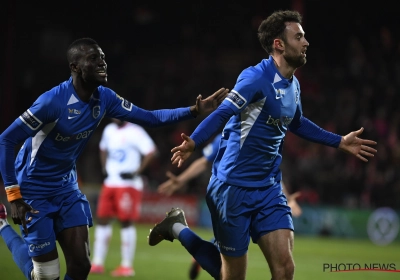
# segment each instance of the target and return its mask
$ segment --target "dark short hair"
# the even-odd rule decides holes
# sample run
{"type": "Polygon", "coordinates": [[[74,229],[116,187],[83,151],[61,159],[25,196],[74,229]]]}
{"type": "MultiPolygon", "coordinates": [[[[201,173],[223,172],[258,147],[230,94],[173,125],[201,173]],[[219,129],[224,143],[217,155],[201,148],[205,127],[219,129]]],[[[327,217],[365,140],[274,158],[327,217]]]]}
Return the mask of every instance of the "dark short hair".
{"type": "Polygon", "coordinates": [[[67,59],[69,63],[77,61],[79,58],[79,49],[83,46],[98,45],[98,43],[94,40],[90,38],[80,38],[71,43],[67,50],[67,59]]]}
{"type": "Polygon", "coordinates": [[[279,38],[285,41],[284,33],[286,26],[285,22],[294,22],[302,24],[302,17],[300,13],[296,11],[286,10],[284,11],[280,10],[273,13],[264,20],[261,23],[258,28],[258,38],[264,50],[269,54],[271,54],[273,50],[272,46],[274,39],[279,38]]]}

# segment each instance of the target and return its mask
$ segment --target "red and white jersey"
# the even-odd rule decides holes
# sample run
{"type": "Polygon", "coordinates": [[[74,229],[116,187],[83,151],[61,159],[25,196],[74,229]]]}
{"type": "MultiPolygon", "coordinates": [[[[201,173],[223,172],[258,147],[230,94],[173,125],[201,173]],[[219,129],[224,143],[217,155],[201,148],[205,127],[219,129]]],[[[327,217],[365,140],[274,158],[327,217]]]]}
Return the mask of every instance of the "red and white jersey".
{"type": "Polygon", "coordinates": [[[137,176],[132,179],[122,179],[120,175],[122,173],[134,173],[140,166],[142,157],[156,150],[156,147],[154,142],[148,134],[141,126],[131,123],[126,123],[120,127],[114,123],[110,123],[105,127],[99,144],[100,150],[107,152],[106,169],[108,176],[103,183],[109,187],[122,187],[131,186],[139,190],[143,190],[143,181],[141,176],[137,176]]]}

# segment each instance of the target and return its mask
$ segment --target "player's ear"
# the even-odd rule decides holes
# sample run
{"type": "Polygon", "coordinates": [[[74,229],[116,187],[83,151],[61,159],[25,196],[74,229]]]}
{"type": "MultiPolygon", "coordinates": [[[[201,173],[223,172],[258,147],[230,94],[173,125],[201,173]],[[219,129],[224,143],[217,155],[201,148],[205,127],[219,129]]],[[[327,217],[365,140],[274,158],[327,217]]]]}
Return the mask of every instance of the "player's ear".
{"type": "Polygon", "coordinates": [[[81,71],[79,67],[76,63],[72,62],[69,64],[69,65],[71,72],[80,73],[80,71],[81,71]]]}
{"type": "Polygon", "coordinates": [[[273,41],[274,49],[281,50],[283,50],[284,46],[284,44],[283,40],[279,39],[276,39],[273,41]]]}

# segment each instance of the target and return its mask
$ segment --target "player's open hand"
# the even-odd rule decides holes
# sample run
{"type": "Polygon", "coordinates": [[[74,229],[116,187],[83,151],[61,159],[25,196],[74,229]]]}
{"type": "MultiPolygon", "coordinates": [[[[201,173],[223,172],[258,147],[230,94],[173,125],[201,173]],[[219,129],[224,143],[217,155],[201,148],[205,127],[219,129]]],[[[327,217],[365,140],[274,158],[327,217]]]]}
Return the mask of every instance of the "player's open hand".
{"type": "Polygon", "coordinates": [[[193,109],[192,112],[195,116],[200,115],[205,115],[210,113],[213,111],[220,105],[227,95],[229,91],[229,89],[221,88],[205,99],[202,99],[202,95],[199,95],[196,99],[196,104],[193,109]]]}
{"type": "Polygon", "coordinates": [[[172,172],[168,171],[167,172],[166,174],[169,179],[163,183],[159,185],[157,189],[158,193],[168,196],[170,196],[184,185],[172,172]]]}
{"type": "Polygon", "coordinates": [[[362,126],[359,130],[351,132],[348,134],[342,137],[341,141],[338,148],[341,150],[354,155],[361,160],[368,163],[368,157],[373,157],[377,150],[369,146],[372,145],[377,145],[377,141],[362,139],[358,137],[363,132],[364,128],[362,126]]]}
{"type": "Polygon", "coordinates": [[[184,141],[181,145],[174,148],[170,151],[174,154],[173,155],[171,159],[172,164],[177,164],[178,167],[181,167],[185,160],[190,157],[190,156],[193,152],[195,148],[195,142],[188,136],[183,133],[182,132],[181,136],[184,141]]]}
{"type": "Polygon", "coordinates": [[[11,206],[11,216],[14,223],[15,224],[22,225],[24,230],[25,234],[28,235],[27,223],[31,222],[32,218],[33,217],[28,217],[30,218],[26,219],[26,213],[29,212],[33,214],[36,214],[40,212],[34,209],[22,199],[18,199],[10,202],[11,206]]]}

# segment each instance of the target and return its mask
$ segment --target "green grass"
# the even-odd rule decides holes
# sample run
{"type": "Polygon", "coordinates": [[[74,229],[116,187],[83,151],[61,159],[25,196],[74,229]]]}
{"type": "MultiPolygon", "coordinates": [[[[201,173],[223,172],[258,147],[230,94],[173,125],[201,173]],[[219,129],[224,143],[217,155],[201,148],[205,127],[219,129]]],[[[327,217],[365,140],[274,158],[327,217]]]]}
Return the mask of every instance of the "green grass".
{"type": "MultiPolygon", "coordinates": [[[[323,272],[323,263],[339,264],[357,263],[361,265],[373,263],[381,264],[394,263],[395,269],[400,270],[400,243],[393,243],[384,247],[373,245],[369,240],[352,240],[296,236],[294,254],[296,265],[295,280],[304,280],[320,279],[329,280],[339,280],[400,279],[400,273],[366,271],[362,272],[351,272],[339,273],[323,272]]],[[[136,276],[132,279],[147,280],[186,280],[191,257],[176,239],[173,243],[165,241],[154,247],[150,247],[147,243],[146,237],[151,225],[138,225],[138,240],[135,263],[136,276]]],[[[269,269],[263,256],[256,245],[251,244],[249,251],[248,278],[249,280],[270,279],[269,269]]],[[[3,241],[0,241],[0,280],[16,280],[23,279],[23,275],[14,263],[10,254],[3,241]]],[[[90,275],[89,279],[97,280],[112,279],[109,274],[119,263],[120,259],[119,230],[116,226],[106,262],[106,275],[90,275]]],[[[211,238],[212,234],[209,230],[194,228],[196,232],[205,239],[211,238]]],[[[212,279],[205,271],[201,271],[199,280],[212,279]]],[[[61,255],[61,280],[65,272],[65,264],[61,255]]],[[[93,228],[90,228],[91,240],[93,242],[93,228]]]]}

